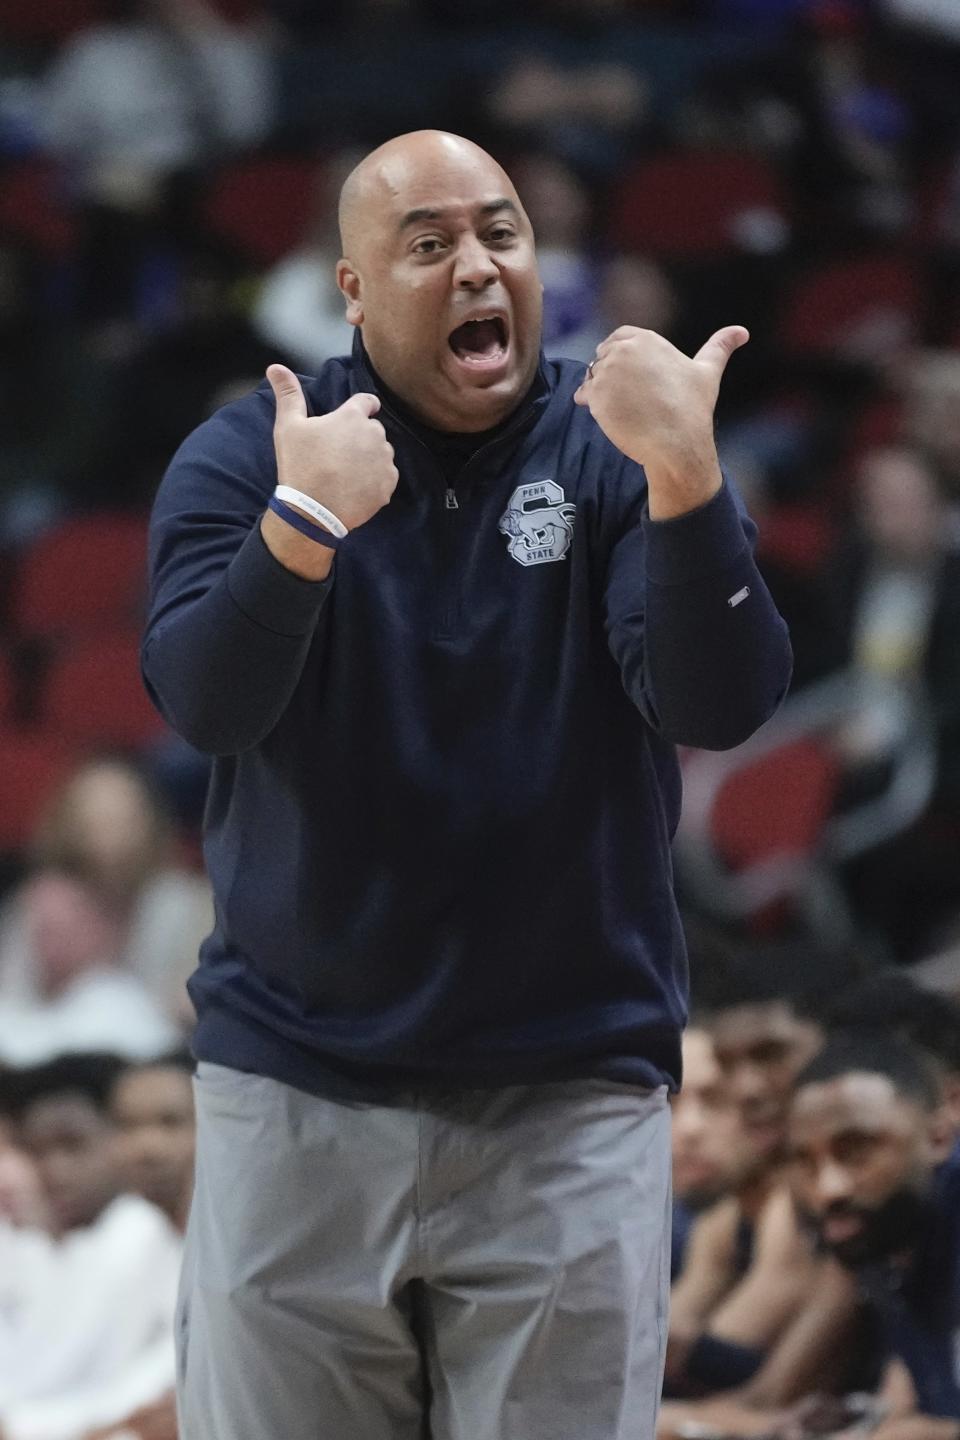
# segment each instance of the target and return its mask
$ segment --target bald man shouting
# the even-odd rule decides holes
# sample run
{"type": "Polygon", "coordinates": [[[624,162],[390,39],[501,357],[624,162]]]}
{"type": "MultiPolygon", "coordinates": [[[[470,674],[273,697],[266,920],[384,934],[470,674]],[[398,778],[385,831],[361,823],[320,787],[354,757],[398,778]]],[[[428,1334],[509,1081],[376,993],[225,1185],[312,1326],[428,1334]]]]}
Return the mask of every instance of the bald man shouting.
{"type": "Polygon", "coordinates": [[[181,1440],[642,1440],[653,1434],[666,1334],[670,1157],[667,1093],[678,1085],[687,972],[668,855],[680,800],[675,744],[732,747],[770,716],[789,683],[788,638],[751,557],[754,529],[719,470],[712,417],[724,366],[747,334],[735,325],[714,335],[692,360],[655,334],[624,326],[605,340],[588,370],[540,354],[541,290],[530,223],[506,173],[468,140],[428,131],[393,140],[362,161],[343,187],[338,280],[356,336],[353,352],[308,379],[275,364],[260,390],[223,408],[183,443],[159,490],[151,530],[152,605],[142,655],[147,684],[162,713],[189,742],[215,756],[204,840],[217,917],[189,986],[196,1009],[198,1157],[178,1324],[181,1440]]]}

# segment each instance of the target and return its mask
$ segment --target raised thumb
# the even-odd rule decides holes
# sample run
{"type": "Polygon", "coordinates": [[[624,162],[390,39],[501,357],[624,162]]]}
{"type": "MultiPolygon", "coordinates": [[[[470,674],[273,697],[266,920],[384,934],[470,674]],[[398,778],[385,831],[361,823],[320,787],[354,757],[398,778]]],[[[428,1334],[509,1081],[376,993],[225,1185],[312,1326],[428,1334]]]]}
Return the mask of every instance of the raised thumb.
{"type": "Polygon", "coordinates": [[[749,341],[749,333],[743,325],[726,326],[714,333],[694,356],[695,361],[705,362],[713,366],[718,376],[722,374],[732,354],[749,341]]]}
{"type": "Polygon", "coordinates": [[[284,416],[307,416],[308,412],[306,401],[298,378],[290,369],[281,364],[271,364],[266,371],[266,376],[275,396],[278,421],[284,416]]]}

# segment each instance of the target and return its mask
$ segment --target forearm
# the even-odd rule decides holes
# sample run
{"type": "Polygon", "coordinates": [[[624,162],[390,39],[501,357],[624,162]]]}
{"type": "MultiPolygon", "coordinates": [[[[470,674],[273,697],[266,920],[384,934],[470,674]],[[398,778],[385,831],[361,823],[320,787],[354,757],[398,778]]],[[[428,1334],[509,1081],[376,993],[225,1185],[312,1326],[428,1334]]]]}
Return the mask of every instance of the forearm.
{"type": "Polygon", "coordinates": [[[747,1276],[711,1317],[708,1328],[712,1335],[735,1344],[766,1347],[774,1341],[809,1297],[812,1269],[808,1266],[784,1267],[779,1275],[747,1276]]]}
{"type": "Polygon", "coordinates": [[[743,742],[773,713],[788,687],[792,659],[786,628],[759,573],[731,493],[724,488],[697,511],[669,520],[647,522],[648,566],[645,611],[645,684],[662,732],[675,743],[724,750],[743,742]]]}
{"type": "MultiPolygon", "coordinates": [[[[205,592],[191,599],[178,594],[165,603],[161,593],[149,622],[143,646],[143,675],[156,704],[174,729],[198,749],[212,754],[235,754],[252,747],[269,734],[285,711],[301,675],[330,584],[296,574],[281,563],[257,527],[205,592]]],[[[304,539],[302,543],[332,556],[325,548],[304,539]]]]}
{"type": "Polygon", "coordinates": [[[860,1312],[860,1303],[856,1288],[849,1276],[838,1273],[832,1268],[815,1282],[809,1302],[799,1312],[743,1393],[750,1404],[773,1406],[788,1404],[815,1390],[832,1390],[841,1387],[849,1367],[849,1359],[860,1312]]]}
{"type": "Polygon", "coordinates": [[[746,1437],[768,1435],[783,1421],[785,1412],[777,1409],[756,1408],[733,1393],[725,1396],[690,1402],[676,1401],[665,1402],[661,1408],[657,1428],[657,1440],[675,1440],[686,1426],[693,1422],[721,1433],[746,1437]]]}
{"type": "Polygon", "coordinates": [[[960,1420],[953,1418],[938,1417],[918,1413],[891,1420],[879,1427],[874,1433],[874,1440],[960,1440],[960,1420]]]}

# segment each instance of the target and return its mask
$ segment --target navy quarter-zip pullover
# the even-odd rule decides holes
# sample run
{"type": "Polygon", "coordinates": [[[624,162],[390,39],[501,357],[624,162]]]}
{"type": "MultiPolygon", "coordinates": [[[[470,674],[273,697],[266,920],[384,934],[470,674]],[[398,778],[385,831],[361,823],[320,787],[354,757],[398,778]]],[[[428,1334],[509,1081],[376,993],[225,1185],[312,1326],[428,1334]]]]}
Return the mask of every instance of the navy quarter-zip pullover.
{"type": "MultiPolygon", "coordinates": [[[[670,848],[681,799],[676,744],[725,749],[744,740],[772,714],[789,684],[790,642],[751,555],[755,532],[728,484],[702,509],[663,523],[648,519],[644,471],[609,443],[587,410],[572,403],[584,367],[544,360],[533,395],[455,475],[386,400],[380,412],[401,478],[390,503],[344,541],[328,580],[310,583],[287,571],[266,548],[258,523],[277,480],[272,438],[274,399],[267,385],[215,413],[179,449],[158,492],[150,530],[151,606],[142,654],[146,683],[161,712],[186,740],[215,756],[205,824],[205,857],[216,900],[216,923],[189,987],[197,1011],[196,1056],[273,1077],[314,1093],[376,1098],[412,1088],[500,1085],[587,1075],[651,1086],[678,1083],[688,988],[684,944],[672,890],[670,848]]],[[[332,360],[302,386],[314,415],[378,386],[358,342],[352,358],[332,360]]]]}

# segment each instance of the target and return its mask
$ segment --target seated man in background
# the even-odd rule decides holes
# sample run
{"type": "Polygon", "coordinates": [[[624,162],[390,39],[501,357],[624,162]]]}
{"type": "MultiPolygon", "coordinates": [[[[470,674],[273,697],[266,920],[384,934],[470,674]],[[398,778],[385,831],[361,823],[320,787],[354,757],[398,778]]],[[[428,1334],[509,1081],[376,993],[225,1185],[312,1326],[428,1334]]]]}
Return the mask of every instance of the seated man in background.
{"type": "Polygon", "coordinates": [[[170,1052],[155,1059],[131,1064],[119,1075],[111,1094],[110,1113],[116,1132],[115,1148],[122,1178],[127,1189],[152,1203],[164,1213],[174,1230],[184,1234],[193,1188],[196,1125],[192,1081],[194,1060],[186,1050],[170,1052]]]}
{"type": "MultiPolygon", "coordinates": [[[[844,1428],[844,1404],[824,1411],[813,1395],[792,1410],[783,1405],[802,1391],[843,1390],[844,1368],[860,1318],[871,1322],[862,1335],[874,1353],[860,1352],[880,1384],[874,1413],[888,1416],[874,1433],[879,1440],[956,1440],[960,1427],[960,1167],[953,1126],[935,1071],[921,1051],[890,1031],[863,1027],[834,1034],[800,1077],[791,1120],[788,1170],[797,1205],[823,1256],[823,1280],[754,1381],[736,1393],[697,1404],[664,1406],[659,1434],[683,1437],[694,1424],[702,1434],[779,1435],[790,1438],[844,1428]],[[789,1371],[794,1390],[783,1380],[789,1371]]],[[[862,1377],[846,1385],[860,1390],[862,1377]]]]}
{"type": "Polygon", "coordinates": [[[873,972],[843,988],[829,1005],[828,1020],[832,1029],[871,1027],[896,1035],[925,1052],[932,1060],[938,1075],[942,1100],[955,1135],[960,1137],[960,1003],[944,994],[921,986],[911,975],[898,967],[873,972]]]}
{"type": "MultiPolygon", "coordinates": [[[[16,1228],[49,1229],[49,1224],[42,1188],[36,1167],[19,1145],[8,1111],[11,1072],[8,1068],[0,1066],[0,1226],[6,1224],[16,1228]]],[[[0,1294],[0,1312],[5,1308],[0,1294]]],[[[2,1257],[0,1259],[0,1274],[3,1273],[2,1257]]]]}
{"type": "Polygon", "coordinates": [[[126,1064],[109,1055],[71,1055],[20,1073],[12,1106],[21,1146],[37,1166],[51,1220],[52,1234],[0,1226],[0,1244],[15,1260],[20,1248],[29,1248],[29,1265],[19,1266],[20,1285],[12,1305],[0,1319],[0,1435],[3,1440],[75,1440],[93,1427],[122,1417],[140,1397],[127,1395],[127,1377],[161,1338],[171,1336],[182,1246],[180,1235],[159,1208],[138,1196],[126,1193],[114,1128],[108,1110],[111,1092],[126,1064]]]}
{"type": "Polygon", "coordinates": [[[746,976],[736,1002],[715,1011],[708,1027],[727,1097],[737,1117],[739,1134],[729,1195],[694,1221],[685,1252],[685,1267],[673,1290],[665,1391],[668,1396],[706,1395],[746,1383],[809,1295],[818,1268],[808,1236],[800,1229],[781,1171],[786,1124],[794,1079],[821,1043],[821,1030],[788,999],[753,999],[746,976]]]}
{"type": "Polygon", "coordinates": [[[20,898],[20,918],[30,953],[32,992],[18,999],[0,999],[0,1059],[14,1066],[39,1064],[63,1053],[105,1050],[131,1058],[143,1058],[177,1043],[178,1030],[157,1005],[141,981],[119,965],[121,929],[111,907],[93,885],[66,870],[41,869],[24,883],[20,898]]]}
{"type": "Polygon", "coordinates": [[[694,1021],[684,1033],[682,1044],[683,1088],[671,1098],[673,1207],[671,1274],[674,1284],[683,1270],[686,1244],[696,1218],[729,1191],[745,1161],[738,1114],[723,1077],[708,1030],[694,1021]]]}
{"type": "Polygon", "coordinates": [[[820,1242],[855,1278],[881,1319],[892,1364],[885,1389],[892,1413],[874,1433],[876,1440],[956,1440],[960,1429],[960,1159],[954,1147],[954,1132],[935,1076],[917,1050],[884,1032],[864,1029],[837,1033],[801,1077],[791,1120],[791,1171],[797,1203],[815,1229],[820,1242]]]}

